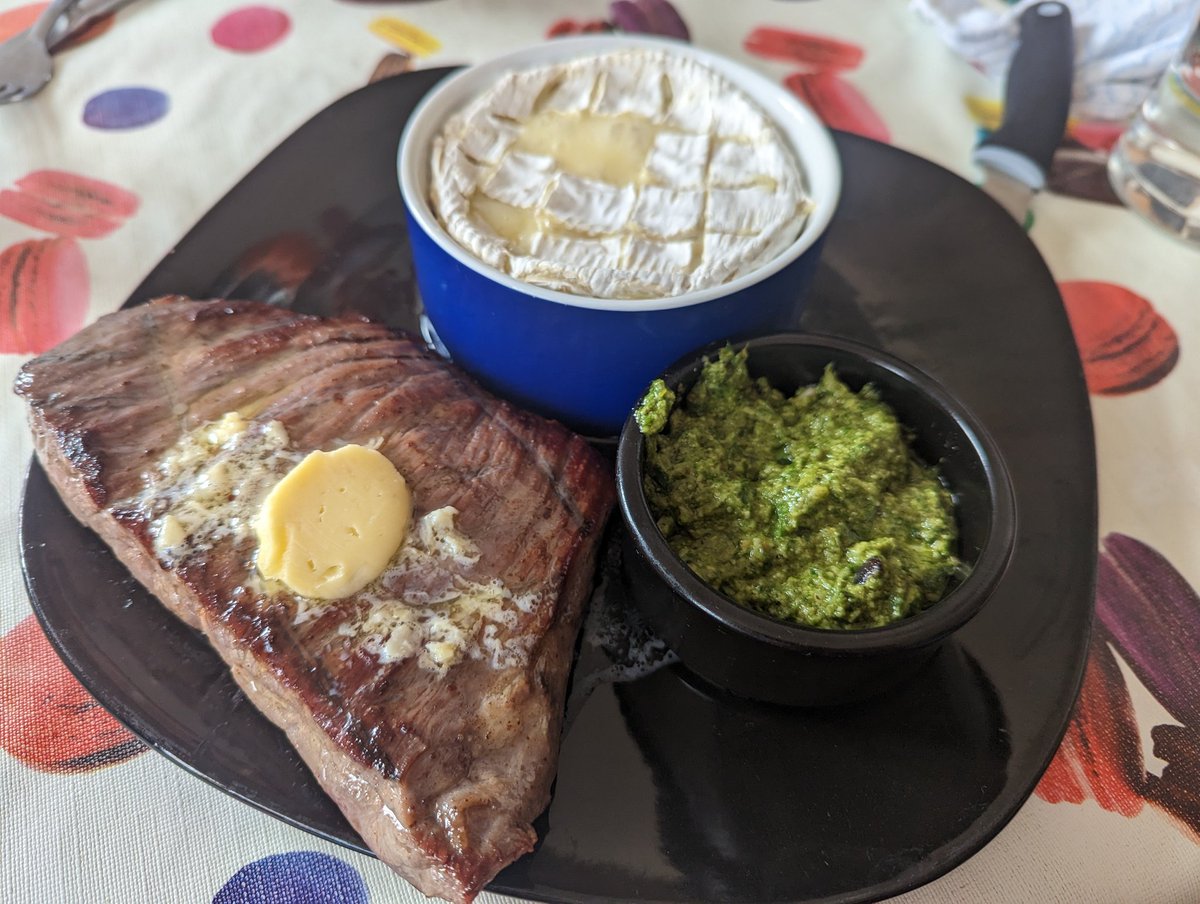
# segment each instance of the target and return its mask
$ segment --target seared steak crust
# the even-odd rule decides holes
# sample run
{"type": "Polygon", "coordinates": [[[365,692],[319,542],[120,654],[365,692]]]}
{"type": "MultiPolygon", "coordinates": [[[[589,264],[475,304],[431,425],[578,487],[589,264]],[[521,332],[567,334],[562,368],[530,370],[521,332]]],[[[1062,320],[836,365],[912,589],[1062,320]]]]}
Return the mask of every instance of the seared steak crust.
{"type": "Polygon", "coordinates": [[[503,867],[534,847],[533,819],[547,804],[556,762],[566,681],[601,530],[612,506],[608,469],[588,445],[560,426],[521,411],[485,393],[457,370],[384,326],[353,318],[319,319],[252,302],[202,302],[172,298],[108,315],[22,369],[15,390],[27,400],[38,457],[72,513],[104,539],[130,571],[176,615],[206,635],[251,701],[287,735],[320,782],[374,851],[424,893],[466,903],[503,867]],[[257,422],[280,421],[299,452],[375,442],[410,483],[418,512],[454,505],[459,528],[479,546],[470,577],[495,580],[537,602],[499,634],[529,652],[517,665],[466,657],[443,671],[421,667],[414,656],[386,664],[338,628],[354,619],[361,600],[338,601],[308,620],[297,619],[294,598],[253,590],[253,548],[244,540],[224,539],[205,552],[168,565],[155,553],[150,516],[133,502],[145,488],[147,473],[185,434],[237,410],[257,422]]]}

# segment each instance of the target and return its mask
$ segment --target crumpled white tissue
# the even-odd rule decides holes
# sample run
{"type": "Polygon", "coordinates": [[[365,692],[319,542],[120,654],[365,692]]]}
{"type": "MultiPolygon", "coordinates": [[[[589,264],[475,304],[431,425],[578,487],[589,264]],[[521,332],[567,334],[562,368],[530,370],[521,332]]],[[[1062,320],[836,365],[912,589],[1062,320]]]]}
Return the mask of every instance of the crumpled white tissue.
{"type": "MultiPolygon", "coordinates": [[[[1085,120],[1123,120],[1133,115],[1184,42],[1200,11],[1200,0],[1064,0],[1071,12],[1075,35],[1075,74],[1071,114],[1085,120]]],[[[911,8],[930,23],[952,49],[1002,85],[1018,38],[1020,13],[1040,0],[1025,0],[1010,6],[986,0],[910,0],[911,8]]]]}

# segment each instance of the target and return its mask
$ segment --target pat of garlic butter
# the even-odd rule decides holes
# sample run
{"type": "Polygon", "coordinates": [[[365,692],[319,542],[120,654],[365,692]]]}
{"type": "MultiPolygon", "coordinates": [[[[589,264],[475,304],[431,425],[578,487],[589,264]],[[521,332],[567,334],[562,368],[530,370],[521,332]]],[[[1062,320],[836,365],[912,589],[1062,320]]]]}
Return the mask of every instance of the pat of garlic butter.
{"type": "Polygon", "coordinates": [[[509,74],[447,121],[431,152],[431,198],[433,209],[450,236],[480,260],[530,284],[602,298],[660,298],[723,284],[768,262],[797,238],[810,209],[800,165],[782,133],[745,93],[707,66],[667,51],[627,49],[509,74]]]}
{"type": "Polygon", "coordinates": [[[257,566],[263,577],[281,581],[294,592],[308,598],[327,600],[347,597],[366,587],[384,571],[406,536],[412,512],[412,498],[405,481],[385,455],[364,446],[346,445],[331,452],[313,451],[277,483],[266,498],[254,526],[259,542],[257,566]]]}
{"type": "MultiPolygon", "coordinates": [[[[531,636],[513,629],[541,603],[538,590],[514,593],[499,580],[471,574],[482,553],[473,540],[458,528],[456,508],[444,504],[417,517],[407,506],[393,512],[389,522],[407,529],[381,572],[355,594],[358,605],[340,613],[335,633],[351,646],[375,657],[382,669],[413,658],[421,669],[443,674],[460,660],[482,660],[494,668],[516,667],[527,661],[531,636]]],[[[292,493],[293,515],[302,519],[313,510],[312,472],[299,469],[306,456],[294,448],[285,428],[279,421],[253,421],[235,412],[183,434],[144,475],[144,488],[120,506],[143,513],[149,521],[156,554],[165,568],[189,561],[203,561],[219,543],[258,541],[257,528],[267,526],[263,519],[264,500],[290,475],[300,475],[275,498],[282,503],[292,493]]],[[[252,575],[247,582],[255,593],[270,594],[277,604],[290,597],[293,626],[301,626],[324,613],[328,600],[276,581],[262,582],[252,575]]],[[[353,468],[360,477],[378,466],[385,483],[396,481],[369,453],[377,446],[370,444],[335,456],[333,462],[369,461],[366,469],[353,468]]],[[[337,542],[319,547],[324,556],[337,548],[337,542]]],[[[353,510],[349,521],[361,523],[362,511],[353,510]]],[[[278,555],[282,547],[278,544],[260,563],[278,555]]],[[[338,488],[344,483],[336,479],[326,485],[338,488]]],[[[349,560],[341,553],[335,557],[344,565],[349,560]]]]}

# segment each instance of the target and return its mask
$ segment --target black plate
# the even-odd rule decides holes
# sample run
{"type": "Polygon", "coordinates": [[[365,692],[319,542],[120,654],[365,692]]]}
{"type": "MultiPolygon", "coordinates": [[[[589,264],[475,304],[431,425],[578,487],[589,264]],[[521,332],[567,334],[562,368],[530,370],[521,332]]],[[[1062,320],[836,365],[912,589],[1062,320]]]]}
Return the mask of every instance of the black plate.
{"type": "MultiPolygon", "coordinates": [[[[1014,559],[992,602],[916,679],[865,705],[818,712],[744,703],[705,687],[676,664],[650,671],[630,655],[635,646],[656,664],[662,652],[639,635],[622,598],[612,537],[575,671],[554,801],[539,822],[540,846],[493,881],[494,891],[549,901],[858,901],[899,893],[944,873],[984,845],[1024,802],[1057,746],[1079,686],[1090,627],[1096,560],[1096,488],[1090,412],[1081,370],[1055,284],[1032,244],[998,206],[961,179],[920,158],[855,137],[838,135],[846,186],[803,326],[875,343],[937,376],[988,424],[1008,460],[1018,500],[1019,533],[1014,559]]],[[[72,520],[36,464],[29,475],[22,515],[23,565],[36,612],[66,663],[100,702],[148,743],[219,788],[315,834],[361,850],[361,843],[277,731],[245,700],[207,644],[140,589],[95,536],[72,520]]],[[[414,291],[393,164],[398,137],[409,110],[444,72],[431,70],[380,82],[343,99],[305,125],[214,208],[144,282],[129,303],[168,293],[253,296],[323,312],[364,306],[396,324],[415,325],[414,291]]]]}

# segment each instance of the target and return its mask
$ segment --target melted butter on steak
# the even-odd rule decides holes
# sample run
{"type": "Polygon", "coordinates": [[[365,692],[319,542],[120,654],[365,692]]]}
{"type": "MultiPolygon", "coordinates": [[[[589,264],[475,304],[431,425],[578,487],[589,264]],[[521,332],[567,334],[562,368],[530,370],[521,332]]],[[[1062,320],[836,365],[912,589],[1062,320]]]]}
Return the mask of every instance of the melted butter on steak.
{"type": "MultiPolygon", "coordinates": [[[[520,613],[530,614],[539,602],[536,594],[513,594],[500,580],[474,580],[472,570],[480,558],[477,545],[456,527],[454,506],[442,506],[417,518],[407,537],[378,578],[353,597],[351,616],[340,623],[336,632],[385,666],[415,657],[421,668],[443,673],[464,658],[482,660],[498,670],[525,664],[533,637],[516,632],[506,637],[499,627],[516,628],[520,613]]],[[[128,506],[144,513],[152,526],[155,552],[164,566],[173,567],[206,553],[222,540],[254,545],[249,555],[256,555],[254,523],[262,504],[274,486],[305,457],[292,446],[285,427],[277,421],[251,422],[235,413],[230,413],[187,434],[161,457],[155,469],[144,474],[144,490],[128,506]]],[[[297,594],[279,581],[266,579],[250,568],[251,590],[292,607],[292,623],[297,626],[323,614],[327,602],[297,594]]]]}

